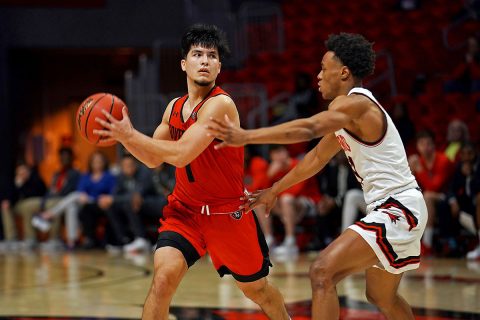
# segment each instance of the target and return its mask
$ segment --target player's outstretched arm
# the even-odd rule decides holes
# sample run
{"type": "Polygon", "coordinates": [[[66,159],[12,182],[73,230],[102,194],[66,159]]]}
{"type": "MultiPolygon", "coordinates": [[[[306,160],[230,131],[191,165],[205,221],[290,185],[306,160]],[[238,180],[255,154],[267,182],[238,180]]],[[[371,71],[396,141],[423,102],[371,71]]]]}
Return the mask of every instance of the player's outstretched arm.
{"type": "Polygon", "coordinates": [[[311,177],[323,169],[323,168],[333,156],[339,152],[341,148],[334,134],[330,133],[323,137],[323,138],[314,149],[307,153],[307,155],[291,170],[281,179],[275,183],[271,188],[255,192],[249,195],[245,204],[243,207],[248,211],[260,205],[265,205],[267,215],[273,207],[275,203],[278,194],[292,186],[311,177]]]}
{"type": "Polygon", "coordinates": [[[217,147],[232,146],[240,146],[248,144],[265,144],[269,143],[278,144],[289,144],[312,140],[342,128],[359,115],[363,108],[356,106],[358,103],[357,97],[347,96],[340,96],[330,103],[328,111],[321,112],[309,118],[298,119],[274,126],[249,130],[245,130],[235,125],[228,117],[224,116],[210,119],[207,128],[210,135],[225,141],[217,147]]]}

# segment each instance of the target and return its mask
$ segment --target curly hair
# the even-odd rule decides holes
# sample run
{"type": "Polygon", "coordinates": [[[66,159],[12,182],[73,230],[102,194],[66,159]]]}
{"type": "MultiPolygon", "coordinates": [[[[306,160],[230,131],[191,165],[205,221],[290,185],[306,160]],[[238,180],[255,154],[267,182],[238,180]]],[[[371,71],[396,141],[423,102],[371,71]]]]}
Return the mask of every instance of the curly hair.
{"type": "Polygon", "coordinates": [[[336,57],[339,58],[342,63],[349,68],[354,77],[362,79],[369,75],[373,74],[375,63],[375,53],[372,47],[374,45],[359,34],[347,33],[341,33],[339,34],[332,34],[325,42],[327,50],[334,52],[336,57]]]}
{"type": "Polygon", "coordinates": [[[181,53],[183,58],[187,58],[186,57],[192,46],[199,45],[206,48],[215,48],[218,50],[220,61],[229,55],[230,51],[226,37],[224,32],[219,29],[214,25],[199,24],[195,24],[186,31],[182,37],[181,42],[181,53]]]}

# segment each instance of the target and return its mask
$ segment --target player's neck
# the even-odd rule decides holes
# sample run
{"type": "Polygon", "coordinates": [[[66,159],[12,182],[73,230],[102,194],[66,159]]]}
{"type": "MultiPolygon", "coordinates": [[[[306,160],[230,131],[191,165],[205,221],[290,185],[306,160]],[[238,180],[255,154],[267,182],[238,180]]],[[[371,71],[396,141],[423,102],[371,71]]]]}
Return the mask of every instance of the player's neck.
{"type": "Polygon", "coordinates": [[[206,86],[202,86],[194,83],[188,83],[188,98],[190,102],[194,105],[195,105],[202,101],[212,89],[215,85],[215,82],[212,82],[212,83],[206,86]]]}
{"type": "Polygon", "coordinates": [[[358,80],[353,81],[353,80],[347,83],[346,82],[344,87],[339,90],[339,95],[348,95],[348,94],[353,88],[362,87],[362,82],[358,80]]]}

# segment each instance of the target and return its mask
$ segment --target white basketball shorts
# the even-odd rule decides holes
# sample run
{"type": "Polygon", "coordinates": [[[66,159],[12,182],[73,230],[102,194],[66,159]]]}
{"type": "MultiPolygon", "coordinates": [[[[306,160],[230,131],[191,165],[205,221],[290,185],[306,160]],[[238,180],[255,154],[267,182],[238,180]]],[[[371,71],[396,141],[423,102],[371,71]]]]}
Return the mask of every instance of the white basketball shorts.
{"type": "Polygon", "coordinates": [[[424,231],[428,216],[426,207],[422,192],[420,190],[412,188],[377,201],[367,206],[367,215],[358,222],[348,227],[361,235],[373,249],[381,264],[380,267],[391,273],[398,274],[410,270],[418,268],[420,261],[420,241],[424,231]]]}

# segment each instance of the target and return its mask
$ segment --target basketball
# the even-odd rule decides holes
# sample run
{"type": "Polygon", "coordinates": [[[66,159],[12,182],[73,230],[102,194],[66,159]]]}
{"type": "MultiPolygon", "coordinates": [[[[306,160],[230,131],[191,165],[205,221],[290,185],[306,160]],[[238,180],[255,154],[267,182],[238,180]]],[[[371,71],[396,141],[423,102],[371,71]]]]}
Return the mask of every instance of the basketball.
{"type": "Polygon", "coordinates": [[[77,111],[76,120],[77,127],[82,137],[92,144],[102,147],[110,146],[115,144],[115,141],[103,141],[106,139],[93,133],[93,130],[98,129],[103,129],[103,126],[95,120],[97,117],[103,120],[108,121],[101,110],[105,110],[118,120],[122,120],[122,108],[126,106],[124,102],[113,94],[107,93],[96,93],[85,99],[80,105],[77,111]]]}

